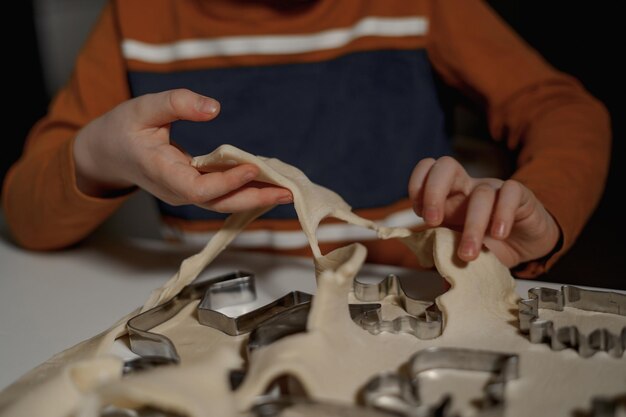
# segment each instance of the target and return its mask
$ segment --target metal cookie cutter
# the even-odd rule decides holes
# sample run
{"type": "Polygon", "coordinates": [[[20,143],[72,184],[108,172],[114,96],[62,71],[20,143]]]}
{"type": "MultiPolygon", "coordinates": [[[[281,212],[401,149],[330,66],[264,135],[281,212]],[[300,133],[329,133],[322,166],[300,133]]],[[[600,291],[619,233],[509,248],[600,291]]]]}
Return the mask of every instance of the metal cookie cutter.
{"type": "Polygon", "coordinates": [[[214,286],[221,284],[228,283],[239,286],[249,296],[240,298],[250,302],[256,298],[254,285],[254,276],[250,273],[237,271],[235,272],[204,281],[187,285],[175,296],[167,302],[144,312],[130,319],[127,323],[127,328],[129,336],[130,349],[143,358],[127,362],[126,367],[128,371],[142,369],[150,366],[150,361],[154,358],[155,364],[168,363],[178,363],[180,359],[175,347],[169,338],[160,334],[149,332],[153,328],[167,321],[176,315],[189,303],[202,297],[214,286]]]}
{"type": "Polygon", "coordinates": [[[358,300],[371,302],[379,301],[388,296],[394,296],[398,298],[402,307],[409,315],[400,317],[389,321],[382,319],[380,309],[369,311],[359,317],[355,318],[355,322],[374,335],[382,332],[401,333],[409,333],[420,339],[432,339],[440,336],[443,330],[443,315],[434,302],[418,300],[407,295],[398,277],[390,273],[385,279],[376,284],[363,283],[355,279],[353,284],[354,294],[358,300]]]}
{"type": "Polygon", "coordinates": [[[450,403],[450,396],[445,397],[440,403],[431,406],[422,404],[419,395],[419,373],[435,369],[451,369],[487,372],[493,375],[484,387],[484,395],[481,402],[482,415],[497,416],[504,415],[505,395],[506,382],[518,378],[518,356],[514,354],[458,348],[432,347],[421,351],[412,356],[408,363],[409,376],[391,372],[378,375],[368,382],[362,391],[362,398],[365,404],[371,407],[389,411],[407,417],[433,417],[438,416],[445,417],[449,415],[447,410],[450,403]]]}
{"type": "Polygon", "coordinates": [[[163,335],[151,332],[151,329],[173,317],[192,301],[203,298],[198,307],[199,321],[203,324],[217,329],[230,335],[237,335],[249,332],[268,319],[299,304],[310,302],[312,295],[296,291],[292,292],[271,303],[244,314],[234,317],[218,312],[213,309],[249,302],[256,299],[256,288],[253,274],[240,271],[186,286],[171,300],[130,319],[127,324],[131,350],[142,357],[126,362],[124,369],[127,373],[166,363],[178,363],[180,359],[175,347],[169,338],[163,335]]]}
{"type": "MultiPolygon", "coordinates": [[[[305,303],[295,305],[283,311],[268,319],[254,329],[250,334],[247,341],[247,355],[249,359],[253,351],[262,347],[270,345],[275,342],[288,336],[306,332],[307,321],[311,306],[311,302],[303,302],[305,303]]],[[[349,304],[349,310],[350,314],[353,319],[361,316],[371,310],[380,310],[381,304],[349,304]]],[[[247,372],[243,369],[231,370],[229,377],[232,390],[236,390],[244,380],[247,372]]]]}
{"type": "MultiPolygon", "coordinates": [[[[265,321],[251,332],[247,344],[247,348],[248,356],[255,350],[261,347],[269,345],[276,341],[293,334],[302,333],[306,331],[306,327],[311,304],[307,302],[292,307],[284,311],[279,313],[265,321]]],[[[381,304],[350,304],[349,309],[351,317],[356,319],[372,311],[380,311],[381,304]]]]}
{"type": "MultiPolygon", "coordinates": [[[[204,325],[215,328],[223,332],[232,336],[240,335],[251,331],[259,325],[269,319],[284,312],[291,312],[292,308],[302,305],[309,305],[312,298],[310,294],[298,291],[293,291],[278,299],[272,302],[254,310],[244,314],[236,316],[230,316],[215,310],[225,305],[216,305],[210,289],[207,294],[198,306],[198,312],[199,322],[204,325]]],[[[230,303],[228,305],[234,305],[230,303]]]]}
{"type": "Polygon", "coordinates": [[[562,286],[560,290],[540,287],[529,290],[529,299],[520,300],[518,318],[521,331],[528,334],[531,343],[547,343],[554,351],[569,348],[576,349],[581,357],[589,357],[600,351],[604,351],[616,358],[621,357],[626,349],[626,325],[622,329],[621,334],[615,334],[604,328],[596,329],[588,335],[581,334],[576,326],[568,326],[555,329],[553,321],[540,319],[539,309],[549,309],[562,312],[565,306],[582,310],[626,316],[626,295],[614,292],[588,290],[570,286],[562,286]]]}
{"type": "Polygon", "coordinates": [[[296,376],[290,374],[286,374],[270,383],[265,392],[257,397],[245,417],[261,417],[304,416],[327,417],[394,417],[386,412],[352,404],[347,404],[314,400],[309,397],[304,386],[296,376]]]}
{"type": "Polygon", "coordinates": [[[300,415],[305,416],[334,417],[393,417],[397,414],[390,414],[381,410],[370,409],[354,405],[347,405],[312,401],[305,398],[284,397],[280,397],[275,399],[271,398],[263,399],[255,404],[247,415],[247,417],[275,417],[300,415]]]}

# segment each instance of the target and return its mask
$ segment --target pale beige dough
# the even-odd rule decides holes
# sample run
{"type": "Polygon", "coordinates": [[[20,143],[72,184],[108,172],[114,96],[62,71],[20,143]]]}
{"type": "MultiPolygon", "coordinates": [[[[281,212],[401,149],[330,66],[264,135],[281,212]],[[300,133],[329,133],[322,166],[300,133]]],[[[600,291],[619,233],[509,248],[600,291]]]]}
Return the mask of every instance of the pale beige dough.
{"type": "MultiPolygon", "coordinates": [[[[194,159],[193,164],[200,168],[213,164],[235,162],[256,164],[261,169],[261,180],[290,189],[302,227],[312,247],[318,288],[309,317],[307,332],[286,338],[252,353],[245,383],[235,392],[230,391],[227,378],[228,371],[244,365],[239,353],[246,337],[233,338],[199,324],[194,314],[194,302],[173,319],[156,329],[173,340],[181,357],[181,365],[152,370],[121,378],[121,359],[107,355],[114,340],[125,334],[125,323],[136,311],[123,318],[109,330],[56,356],[27,374],[0,394],[0,415],[5,416],[97,416],[100,406],[111,404],[122,407],[158,406],[195,417],[212,415],[233,416],[245,410],[273,379],[285,374],[297,376],[313,399],[352,403],[365,382],[379,372],[398,369],[416,351],[431,346],[456,346],[520,354],[520,378],[507,385],[507,416],[570,416],[574,410],[588,410],[593,395],[612,396],[626,393],[626,358],[615,359],[602,352],[584,360],[573,351],[552,352],[546,345],[531,345],[516,327],[517,297],[510,272],[489,252],[483,251],[476,261],[466,265],[455,257],[456,234],[444,228],[414,234],[406,229],[379,228],[374,222],[358,217],[338,195],[309,181],[300,170],[276,160],[253,156],[231,146],[222,146],[211,154],[194,159]],[[420,340],[405,334],[386,334],[372,335],[358,327],[349,317],[348,310],[352,281],[365,260],[366,250],[361,244],[353,244],[325,255],[320,252],[315,234],[319,222],[328,216],[375,230],[381,238],[400,238],[412,249],[423,266],[434,267],[451,283],[451,290],[436,300],[446,319],[443,335],[433,340],[420,340]]],[[[193,280],[234,238],[241,230],[265,210],[255,210],[232,216],[201,252],[183,261],[178,273],[162,287],[154,291],[140,311],[144,311],[168,300],[193,280]]],[[[451,372],[440,373],[451,380],[438,386],[467,393],[451,372]]],[[[435,398],[441,392],[425,389],[426,400],[435,398]]],[[[468,412],[469,403],[464,401],[461,408],[468,412]]]]}

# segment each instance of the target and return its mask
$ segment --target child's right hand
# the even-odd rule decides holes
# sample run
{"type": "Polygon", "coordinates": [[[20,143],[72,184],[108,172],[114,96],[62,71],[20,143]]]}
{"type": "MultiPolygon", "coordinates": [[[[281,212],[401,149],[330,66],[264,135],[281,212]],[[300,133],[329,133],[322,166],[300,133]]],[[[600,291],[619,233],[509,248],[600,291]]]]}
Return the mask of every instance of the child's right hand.
{"type": "Polygon", "coordinates": [[[290,203],[293,197],[288,190],[273,186],[259,186],[251,183],[260,172],[256,166],[248,164],[238,165],[222,172],[200,173],[190,165],[191,158],[170,141],[170,123],[177,120],[210,121],[216,117],[220,108],[217,101],[184,89],[178,89],[155,94],[149,94],[127,101],[85,126],[78,134],[74,143],[74,154],[77,185],[82,192],[90,196],[103,197],[117,194],[136,185],[146,190],[165,202],[173,205],[194,204],[210,210],[221,212],[236,212],[264,206],[290,203]]]}

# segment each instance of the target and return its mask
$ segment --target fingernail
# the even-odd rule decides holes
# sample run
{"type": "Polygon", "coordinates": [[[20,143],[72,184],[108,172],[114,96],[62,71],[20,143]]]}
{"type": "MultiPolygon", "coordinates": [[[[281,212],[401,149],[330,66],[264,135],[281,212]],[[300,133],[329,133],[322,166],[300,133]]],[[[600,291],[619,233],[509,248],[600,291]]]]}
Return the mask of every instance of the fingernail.
{"type": "Polygon", "coordinates": [[[293,202],[293,197],[290,195],[286,195],[281,197],[277,200],[277,203],[282,204],[288,204],[292,202],[293,202]]]}
{"type": "Polygon", "coordinates": [[[469,240],[465,240],[461,242],[460,251],[460,253],[462,256],[467,258],[472,257],[475,255],[475,246],[473,241],[469,240]]]}
{"type": "Polygon", "coordinates": [[[213,114],[217,112],[219,108],[219,105],[215,100],[207,98],[202,98],[198,103],[197,108],[200,112],[208,114],[213,114]]]}
{"type": "Polygon", "coordinates": [[[433,206],[429,206],[424,209],[424,214],[423,216],[427,223],[436,223],[438,220],[439,214],[437,208],[433,206]]]}
{"type": "Polygon", "coordinates": [[[499,221],[494,224],[493,231],[494,237],[501,238],[505,237],[505,223],[501,221],[499,221]]]}
{"type": "Polygon", "coordinates": [[[248,182],[252,181],[256,176],[256,173],[252,171],[247,171],[242,177],[243,181],[248,182]]]}

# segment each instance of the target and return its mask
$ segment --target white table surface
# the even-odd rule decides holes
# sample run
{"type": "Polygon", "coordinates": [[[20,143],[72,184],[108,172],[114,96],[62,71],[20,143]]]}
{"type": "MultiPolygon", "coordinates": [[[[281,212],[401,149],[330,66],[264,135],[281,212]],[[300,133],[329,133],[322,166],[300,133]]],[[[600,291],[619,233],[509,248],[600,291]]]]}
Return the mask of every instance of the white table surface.
{"type": "MultiPolygon", "coordinates": [[[[6,231],[0,216],[0,390],[40,363],[57,353],[108,328],[117,320],[143,303],[153,289],[161,285],[176,272],[181,261],[196,251],[152,239],[126,238],[99,235],[74,248],[56,252],[41,253],[25,251],[14,246],[6,237],[6,231]]],[[[228,252],[221,255],[205,274],[215,275],[238,269],[249,270],[257,275],[257,288],[260,294],[258,302],[262,304],[291,290],[314,291],[313,263],[311,259],[232,252],[228,252]]],[[[418,272],[383,266],[370,265],[362,271],[361,279],[381,278],[392,272],[411,280],[411,295],[430,300],[443,291],[442,282],[433,272],[418,272]]],[[[537,281],[518,281],[518,293],[524,297],[530,287],[540,286],[558,288],[559,285],[537,281]]]]}

